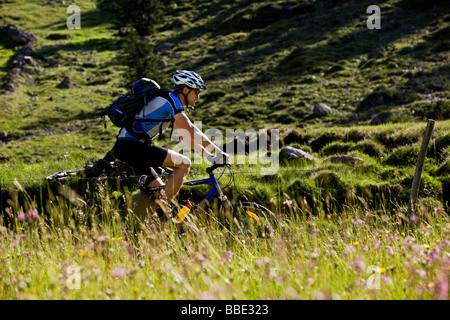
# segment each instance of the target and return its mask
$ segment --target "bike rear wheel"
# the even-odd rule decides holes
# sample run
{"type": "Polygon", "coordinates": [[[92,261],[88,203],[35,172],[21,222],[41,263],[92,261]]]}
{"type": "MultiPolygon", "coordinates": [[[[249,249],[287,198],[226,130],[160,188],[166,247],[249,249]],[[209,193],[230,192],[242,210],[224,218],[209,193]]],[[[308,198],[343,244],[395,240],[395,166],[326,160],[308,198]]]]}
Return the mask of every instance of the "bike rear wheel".
{"type": "Polygon", "coordinates": [[[243,235],[253,237],[269,237],[273,235],[279,222],[275,214],[267,208],[257,203],[251,202],[240,202],[232,204],[234,209],[233,214],[235,222],[243,235]]]}

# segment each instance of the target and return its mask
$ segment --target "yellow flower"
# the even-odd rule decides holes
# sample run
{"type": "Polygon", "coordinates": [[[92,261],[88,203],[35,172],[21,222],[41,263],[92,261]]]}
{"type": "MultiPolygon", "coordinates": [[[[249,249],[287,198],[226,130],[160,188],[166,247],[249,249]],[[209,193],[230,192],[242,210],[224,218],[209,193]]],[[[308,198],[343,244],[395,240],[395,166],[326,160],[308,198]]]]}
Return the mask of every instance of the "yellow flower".
{"type": "Polygon", "coordinates": [[[316,226],[316,223],[312,223],[312,226],[316,226]]]}
{"type": "Polygon", "coordinates": [[[428,250],[430,249],[430,246],[426,244],[422,246],[423,249],[428,250]]]}
{"type": "Polygon", "coordinates": [[[381,274],[386,272],[388,270],[386,268],[382,267],[383,268],[379,268],[377,272],[381,274]]]}
{"type": "Polygon", "coordinates": [[[123,241],[123,237],[116,237],[118,238],[114,237],[113,236],[112,241],[117,241],[115,240],[119,241],[123,241]]]}
{"type": "Polygon", "coordinates": [[[133,287],[133,292],[137,293],[139,290],[140,289],[136,286],[133,287]]]}
{"type": "Polygon", "coordinates": [[[356,241],[352,244],[355,246],[356,246],[360,243],[357,241],[356,241]]]}
{"type": "Polygon", "coordinates": [[[403,232],[400,234],[403,236],[407,235],[403,232]]]}
{"type": "Polygon", "coordinates": [[[84,250],[83,249],[80,253],[80,256],[83,257],[87,255],[87,252],[84,250]]]}
{"type": "Polygon", "coordinates": [[[430,288],[434,287],[435,285],[435,283],[431,282],[429,283],[428,283],[427,287],[430,288]]]}

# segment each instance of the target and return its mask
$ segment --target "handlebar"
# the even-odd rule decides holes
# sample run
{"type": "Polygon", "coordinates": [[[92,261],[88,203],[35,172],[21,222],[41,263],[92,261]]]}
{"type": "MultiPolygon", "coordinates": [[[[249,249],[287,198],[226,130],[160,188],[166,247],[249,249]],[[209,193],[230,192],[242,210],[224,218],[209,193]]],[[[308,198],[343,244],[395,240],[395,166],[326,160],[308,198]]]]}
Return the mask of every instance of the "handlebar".
{"type": "Polygon", "coordinates": [[[212,174],[212,172],[216,169],[220,167],[231,166],[228,164],[214,164],[210,167],[206,168],[206,170],[208,174],[212,174]]]}

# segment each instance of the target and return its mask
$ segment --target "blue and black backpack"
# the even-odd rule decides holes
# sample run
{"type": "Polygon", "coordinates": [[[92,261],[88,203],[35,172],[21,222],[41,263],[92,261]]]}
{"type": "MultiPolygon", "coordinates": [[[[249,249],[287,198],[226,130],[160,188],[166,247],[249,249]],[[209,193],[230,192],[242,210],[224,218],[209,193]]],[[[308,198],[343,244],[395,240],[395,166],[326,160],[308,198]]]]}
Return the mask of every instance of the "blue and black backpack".
{"type": "MultiPolygon", "coordinates": [[[[133,92],[121,96],[101,112],[101,117],[108,116],[112,123],[119,128],[125,127],[128,132],[137,139],[143,139],[147,142],[150,142],[150,138],[144,131],[136,132],[134,124],[137,122],[145,122],[149,123],[154,122],[171,122],[173,132],[173,126],[174,118],[166,119],[136,119],[135,117],[142,109],[145,105],[156,97],[160,96],[168,100],[175,112],[176,113],[175,101],[169,96],[170,92],[162,90],[157,82],[151,79],[145,78],[140,78],[133,86],[133,92]]],[[[162,133],[160,130],[160,138],[162,133]]],[[[162,130],[162,125],[159,129],[162,130]]]]}

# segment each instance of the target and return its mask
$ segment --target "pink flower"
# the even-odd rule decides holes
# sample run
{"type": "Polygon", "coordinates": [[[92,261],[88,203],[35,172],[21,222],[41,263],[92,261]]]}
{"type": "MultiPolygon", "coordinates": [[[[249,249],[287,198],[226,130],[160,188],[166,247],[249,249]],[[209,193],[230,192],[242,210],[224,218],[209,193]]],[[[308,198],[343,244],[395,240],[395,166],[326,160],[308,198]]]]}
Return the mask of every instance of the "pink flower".
{"type": "Polygon", "coordinates": [[[410,218],[410,219],[412,222],[416,222],[418,220],[416,216],[414,215],[413,214],[410,218]]]}
{"type": "Polygon", "coordinates": [[[31,216],[32,219],[34,219],[38,218],[38,214],[39,215],[37,210],[31,209],[33,210],[28,211],[28,215],[31,216]]]}
{"type": "Polygon", "coordinates": [[[269,273],[269,277],[273,280],[276,278],[276,274],[275,269],[270,269],[269,273]]]}
{"type": "Polygon", "coordinates": [[[419,269],[415,271],[419,276],[424,277],[426,276],[426,271],[424,270],[419,269]]]}
{"type": "Polygon", "coordinates": [[[392,285],[393,283],[392,279],[388,276],[384,275],[382,278],[383,281],[389,285],[392,285]]]}
{"type": "Polygon", "coordinates": [[[26,216],[24,212],[22,212],[24,211],[20,212],[17,218],[18,221],[22,221],[25,220],[26,216]]]}
{"type": "Polygon", "coordinates": [[[365,223],[360,219],[356,219],[358,220],[351,219],[352,224],[355,226],[359,226],[363,224],[365,223]]]}
{"type": "Polygon", "coordinates": [[[392,256],[394,255],[394,251],[392,247],[388,247],[388,254],[392,256]]]}
{"type": "Polygon", "coordinates": [[[115,278],[119,278],[125,276],[129,273],[128,270],[125,269],[121,267],[114,269],[111,273],[111,275],[115,278]]]}
{"type": "Polygon", "coordinates": [[[359,271],[363,271],[367,270],[365,268],[365,263],[363,261],[359,260],[355,262],[352,265],[352,267],[358,269],[359,271]]]}
{"type": "Polygon", "coordinates": [[[447,300],[448,298],[448,288],[449,290],[448,283],[448,277],[446,273],[445,269],[441,269],[438,275],[437,279],[436,292],[435,294],[437,299],[447,300]]]}

